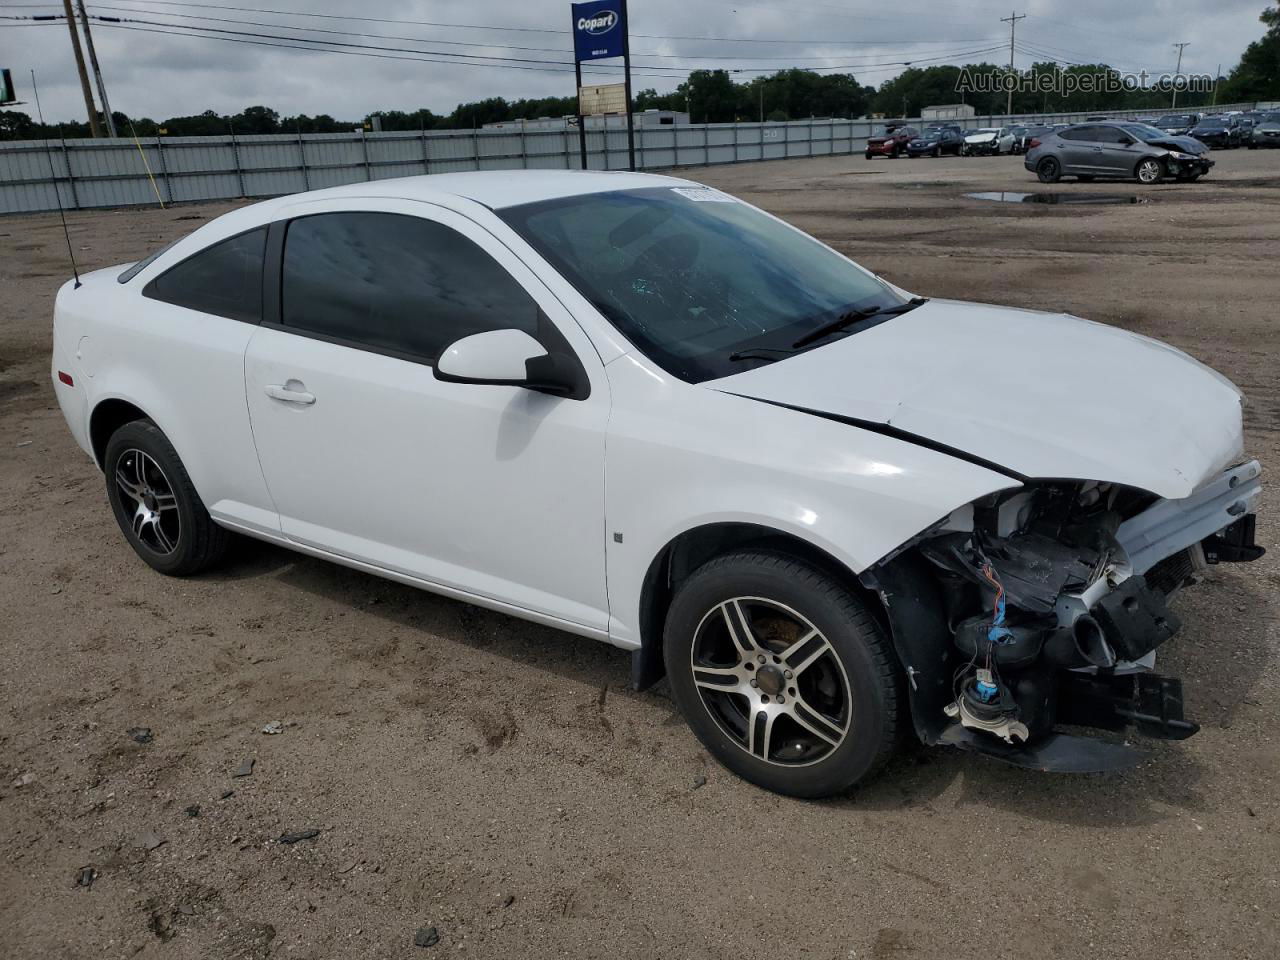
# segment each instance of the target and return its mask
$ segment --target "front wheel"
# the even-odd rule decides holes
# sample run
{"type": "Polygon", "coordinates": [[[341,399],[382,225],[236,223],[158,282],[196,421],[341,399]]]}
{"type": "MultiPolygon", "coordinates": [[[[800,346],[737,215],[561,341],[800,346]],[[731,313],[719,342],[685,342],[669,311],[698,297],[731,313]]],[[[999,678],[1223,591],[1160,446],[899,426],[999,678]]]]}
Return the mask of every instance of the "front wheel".
{"type": "Polygon", "coordinates": [[[1037,176],[1040,182],[1048,184],[1056,183],[1060,180],[1061,174],[1061,166],[1058,160],[1053,157],[1045,157],[1037,163],[1036,170],[1037,176]]]}
{"type": "Polygon", "coordinates": [[[841,792],[875,772],[896,748],[899,726],[899,676],[889,642],[859,596],[819,568],[780,553],[750,551],[726,555],[706,563],[679,586],[667,616],[663,652],[675,701],[696,737],[720,762],[744,779],[770,790],[798,797],[819,797],[841,792]]]}
{"type": "Polygon", "coordinates": [[[122,425],[109,439],[103,460],[108,499],[121,530],[137,554],[156,571],[173,576],[185,576],[201,572],[220,562],[232,534],[212,521],[174,447],[163,432],[150,420],[139,420],[122,425]]]}
{"type": "Polygon", "coordinates": [[[868,150],[865,154],[865,158],[869,161],[873,159],[873,154],[869,151],[868,150]]]}
{"type": "Polygon", "coordinates": [[[1135,177],[1141,184],[1148,185],[1157,183],[1164,175],[1164,166],[1158,159],[1148,158],[1139,162],[1135,171],[1135,177]]]}

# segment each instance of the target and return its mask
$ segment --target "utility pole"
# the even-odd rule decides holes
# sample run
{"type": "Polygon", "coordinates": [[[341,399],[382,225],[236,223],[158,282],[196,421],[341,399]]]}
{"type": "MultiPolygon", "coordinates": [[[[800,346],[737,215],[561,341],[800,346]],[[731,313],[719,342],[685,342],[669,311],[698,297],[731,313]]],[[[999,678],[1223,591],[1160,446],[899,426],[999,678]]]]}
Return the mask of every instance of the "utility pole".
{"type": "Polygon", "coordinates": [[[118,137],[98,61],[94,44],[91,34],[89,20],[86,10],[84,0],[77,0],[78,7],[91,67],[94,75],[99,96],[103,111],[103,116],[109,137],[114,138],[118,137]]]}
{"type": "Polygon", "coordinates": [[[1006,116],[1012,115],[1013,81],[1015,45],[1016,24],[1020,19],[1025,19],[1027,15],[1017,15],[1015,11],[1011,11],[1011,16],[1008,18],[1001,18],[1001,22],[1009,22],[1011,31],[1009,70],[1011,79],[1009,88],[1006,112],[1006,116]]]}
{"type": "Polygon", "coordinates": [[[1177,96],[1177,83],[1180,76],[1183,53],[1184,48],[1189,45],[1189,42],[1184,42],[1171,44],[1178,49],[1178,56],[1172,95],[1171,108],[1176,108],[1177,96]]]}
{"type": "Polygon", "coordinates": [[[71,4],[71,0],[63,0],[65,15],[69,30],[74,54],[88,116],[91,134],[95,138],[101,137],[101,131],[91,90],[71,4]]]}
{"type": "Polygon", "coordinates": [[[1215,73],[1211,106],[1216,106],[1216,100],[1218,93],[1219,82],[1221,74],[1221,64],[1220,62],[1215,73]]]}

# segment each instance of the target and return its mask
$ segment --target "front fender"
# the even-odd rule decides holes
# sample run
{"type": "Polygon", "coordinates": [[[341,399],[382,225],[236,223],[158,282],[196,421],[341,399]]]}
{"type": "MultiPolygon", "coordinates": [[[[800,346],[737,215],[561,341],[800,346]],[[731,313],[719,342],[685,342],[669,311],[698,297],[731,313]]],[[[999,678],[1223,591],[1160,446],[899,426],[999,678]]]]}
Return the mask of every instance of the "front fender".
{"type": "Polygon", "coordinates": [[[631,354],[608,366],[615,405],[609,429],[606,470],[607,562],[611,638],[621,646],[640,646],[640,611],[646,572],[664,547],[683,532],[713,523],[748,523],[791,535],[831,556],[855,576],[955,509],[989,493],[1020,485],[1008,476],[908,442],[803,413],[676,380],[631,354]]]}

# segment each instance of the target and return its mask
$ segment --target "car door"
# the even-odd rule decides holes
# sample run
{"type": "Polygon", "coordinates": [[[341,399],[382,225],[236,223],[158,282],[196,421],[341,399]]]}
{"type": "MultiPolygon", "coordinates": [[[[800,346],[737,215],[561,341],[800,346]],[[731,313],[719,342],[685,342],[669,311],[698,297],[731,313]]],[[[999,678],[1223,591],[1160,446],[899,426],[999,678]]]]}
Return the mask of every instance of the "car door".
{"type": "Polygon", "coordinates": [[[1097,141],[1098,173],[1108,176],[1128,177],[1133,175],[1139,160],[1146,151],[1146,144],[1119,127],[1104,126],[1097,128],[1097,141]]]}
{"type": "Polygon", "coordinates": [[[271,229],[268,263],[279,292],[245,354],[246,389],[257,451],[285,536],[301,545],[412,579],[456,595],[527,613],[577,632],[602,633],[607,629],[604,550],[604,446],[609,407],[608,385],[598,356],[574,320],[531,270],[485,229],[455,211],[412,201],[362,200],[310,203],[271,229]],[[517,328],[578,358],[591,385],[586,400],[558,397],[511,385],[449,383],[435,379],[432,362],[448,344],[475,332],[517,328]]]}
{"type": "Polygon", "coordinates": [[[1096,127],[1088,126],[1080,126],[1061,131],[1057,139],[1058,151],[1064,173],[1094,175],[1098,174],[1099,156],[1102,147],[1096,140],[1096,127]]]}

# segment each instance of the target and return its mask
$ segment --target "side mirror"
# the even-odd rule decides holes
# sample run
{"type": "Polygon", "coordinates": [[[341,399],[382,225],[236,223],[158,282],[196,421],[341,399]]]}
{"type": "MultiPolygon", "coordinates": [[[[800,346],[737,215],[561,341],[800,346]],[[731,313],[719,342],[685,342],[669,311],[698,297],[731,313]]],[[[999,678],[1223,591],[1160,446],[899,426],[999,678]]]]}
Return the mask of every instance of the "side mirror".
{"type": "Polygon", "coordinates": [[[434,376],[440,381],[456,383],[517,386],[558,396],[584,399],[589,388],[580,366],[559,354],[552,354],[528,333],[513,328],[473,334],[456,341],[443,350],[434,367],[434,376]]]}

